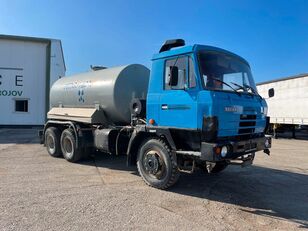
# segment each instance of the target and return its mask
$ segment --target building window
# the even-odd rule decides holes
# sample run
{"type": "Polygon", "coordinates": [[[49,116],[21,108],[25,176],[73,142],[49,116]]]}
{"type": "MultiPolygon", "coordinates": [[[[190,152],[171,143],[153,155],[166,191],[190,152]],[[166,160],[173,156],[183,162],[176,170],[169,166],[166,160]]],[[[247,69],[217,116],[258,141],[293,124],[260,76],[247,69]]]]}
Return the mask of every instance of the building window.
{"type": "Polygon", "coordinates": [[[15,111],[18,112],[28,112],[28,100],[15,100],[15,111]]]}

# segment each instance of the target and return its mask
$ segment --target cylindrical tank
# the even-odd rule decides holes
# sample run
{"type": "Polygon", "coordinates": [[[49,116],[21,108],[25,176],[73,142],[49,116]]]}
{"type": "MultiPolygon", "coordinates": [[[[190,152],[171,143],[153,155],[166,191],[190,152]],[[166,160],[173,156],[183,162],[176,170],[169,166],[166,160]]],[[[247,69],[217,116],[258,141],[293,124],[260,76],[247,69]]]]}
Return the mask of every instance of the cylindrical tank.
{"type": "Polygon", "coordinates": [[[131,119],[130,106],[132,99],[137,98],[146,99],[150,72],[148,68],[139,64],[133,64],[131,65],[116,67],[84,73],[59,79],[53,85],[50,92],[50,101],[51,107],[80,108],[93,108],[102,109],[108,121],[116,125],[121,124],[129,124],[131,119]]]}

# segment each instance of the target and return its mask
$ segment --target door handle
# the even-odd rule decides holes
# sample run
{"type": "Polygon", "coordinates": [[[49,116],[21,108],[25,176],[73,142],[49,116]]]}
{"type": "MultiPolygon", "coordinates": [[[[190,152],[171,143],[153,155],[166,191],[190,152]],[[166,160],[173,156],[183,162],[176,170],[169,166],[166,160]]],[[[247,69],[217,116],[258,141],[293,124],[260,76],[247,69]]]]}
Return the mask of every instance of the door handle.
{"type": "Polygon", "coordinates": [[[174,104],[170,105],[166,104],[162,104],[161,107],[162,110],[187,110],[191,109],[191,106],[189,105],[182,105],[178,104],[172,105],[174,104]]]}

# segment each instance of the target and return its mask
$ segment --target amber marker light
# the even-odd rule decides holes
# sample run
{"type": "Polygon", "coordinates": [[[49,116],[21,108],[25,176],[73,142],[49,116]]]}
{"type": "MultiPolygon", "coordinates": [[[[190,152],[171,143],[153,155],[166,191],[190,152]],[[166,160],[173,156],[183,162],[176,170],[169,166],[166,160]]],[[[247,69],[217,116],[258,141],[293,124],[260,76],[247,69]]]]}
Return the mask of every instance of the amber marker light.
{"type": "Polygon", "coordinates": [[[220,147],[215,147],[215,153],[218,155],[220,155],[221,149],[220,147]]]}
{"type": "Polygon", "coordinates": [[[155,122],[155,120],[153,119],[149,119],[149,122],[152,126],[155,122]]]}

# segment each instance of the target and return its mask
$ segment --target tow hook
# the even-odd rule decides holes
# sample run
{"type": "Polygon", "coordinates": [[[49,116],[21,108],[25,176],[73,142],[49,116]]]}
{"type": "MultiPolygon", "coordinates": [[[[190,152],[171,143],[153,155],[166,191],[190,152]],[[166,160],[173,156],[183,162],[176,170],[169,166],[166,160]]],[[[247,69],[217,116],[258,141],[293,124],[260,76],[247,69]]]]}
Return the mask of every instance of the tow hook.
{"type": "Polygon", "coordinates": [[[216,163],[210,162],[206,162],[206,169],[208,173],[211,173],[213,168],[215,167],[216,163]]]}
{"type": "Polygon", "coordinates": [[[264,151],[263,152],[269,156],[270,156],[270,150],[268,149],[264,149],[264,151]]]}
{"type": "Polygon", "coordinates": [[[236,165],[241,165],[241,167],[245,167],[249,166],[253,164],[254,156],[255,158],[255,153],[253,153],[243,156],[240,157],[236,159],[229,162],[229,164],[236,165]]]}

